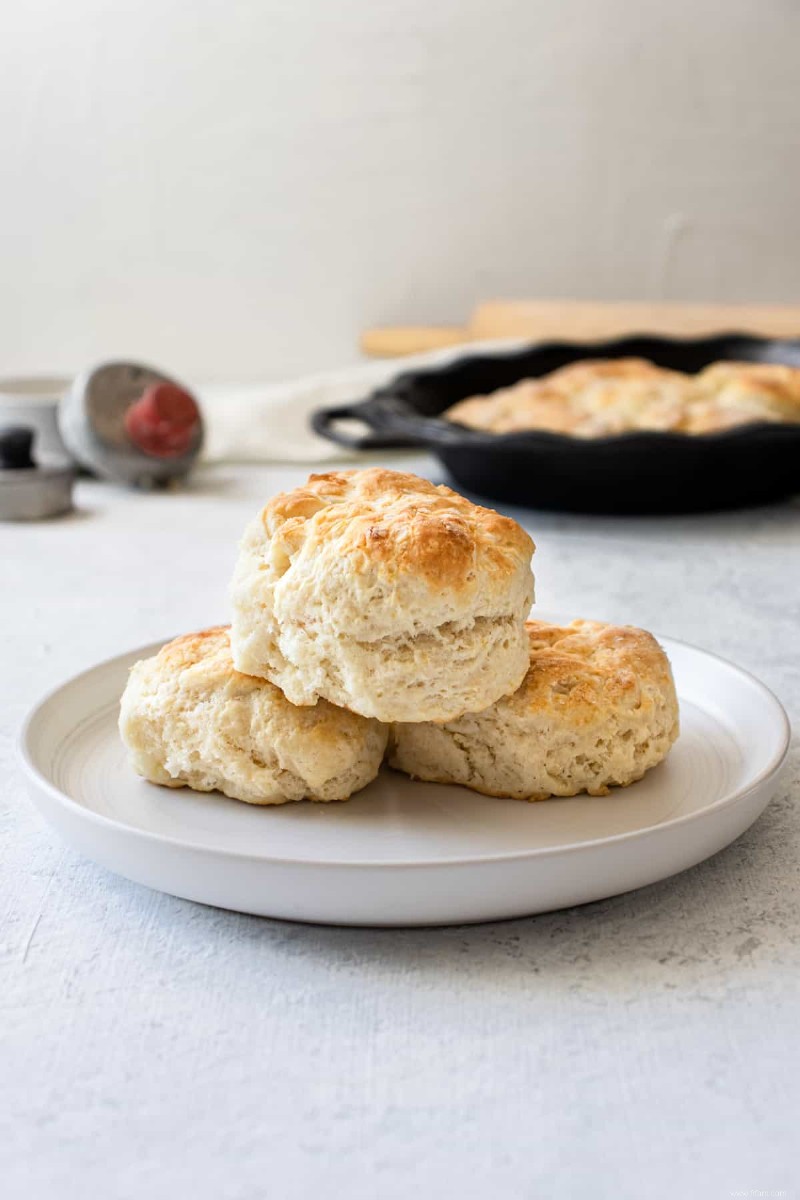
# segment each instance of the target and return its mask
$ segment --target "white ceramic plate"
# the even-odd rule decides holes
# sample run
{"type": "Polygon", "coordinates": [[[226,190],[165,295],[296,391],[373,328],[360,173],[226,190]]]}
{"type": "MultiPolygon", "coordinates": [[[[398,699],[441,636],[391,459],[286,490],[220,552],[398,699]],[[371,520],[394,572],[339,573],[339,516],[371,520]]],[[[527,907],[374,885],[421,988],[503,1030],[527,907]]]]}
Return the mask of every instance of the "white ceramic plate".
{"type": "Polygon", "coordinates": [[[213,794],[158,788],[139,779],[128,766],[116,726],[118,702],[131,663],[156,651],[151,645],[98,665],[49,694],[31,713],[22,732],[22,758],[33,803],[72,846],[109,869],[148,886],[200,902],[259,915],[314,922],[367,925],[420,925],[483,921],[531,914],[596,900],[660,880],[704,860],[737,838],[760,815],[774,790],[790,739],[787,717],[777,699],[755,678],[721,659],[681,643],[662,639],[673,663],[681,703],[682,733],[668,760],[636,784],[604,798],[577,797],[530,804],[482,797],[463,788],[417,783],[385,769],[374,783],[347,804],[304,803],[259,809],[213,794]]]}

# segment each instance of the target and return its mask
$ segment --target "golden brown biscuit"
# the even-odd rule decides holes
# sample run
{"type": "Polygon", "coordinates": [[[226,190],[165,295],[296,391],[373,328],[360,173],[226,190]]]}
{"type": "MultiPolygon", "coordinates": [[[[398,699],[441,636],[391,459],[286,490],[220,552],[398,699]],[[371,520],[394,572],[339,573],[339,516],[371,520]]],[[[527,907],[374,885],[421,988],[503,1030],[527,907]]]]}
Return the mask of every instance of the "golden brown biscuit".
{"type": "Polygon", "coordinates": [[[233,609],[232,644],[236,668],[272,680],[294,704],[314,704],[319,697],[378,720],[448,719],[467,711],[477,711],[518,686],[527,668],[528,654],[524,623],[533,597],[532,540],[513,520],[473,504],[450,489],[411,475],[377,468],[313,475],[305,486],[272,499],[245,532],[231,590],[233,609]]]}
{"type": "Polygon", "coordinates": [[[324,801],[345,799],[371,781],[379,770],[388,734],[380,724],[322,702],[314,708],[295,708],[273,684],[235,671],[231,660],[229,627],[221,626],[179,637],[162,648],[157,655],[134,665],[121,701],[120,730],[136,771],[151,781],[171,787],[187,786],[200,791],[220,790],[227,795],[254,804],[277,804],[305,798],[324,801]]]}
{"type": "Polygon", "coordinates": [[[631,784],[664,758],[678,734],[678,705],[669,661],[653,636],[640,629],[579,620],[564,628],[532,620],[527,623],[531,664],[520,689],[482,712],[441,724],[395,725],[390,741],[389,764],[417,779],[464,785],[491,796],[534,800],[583,792],[605,795],[611,786],[631,784]]]}

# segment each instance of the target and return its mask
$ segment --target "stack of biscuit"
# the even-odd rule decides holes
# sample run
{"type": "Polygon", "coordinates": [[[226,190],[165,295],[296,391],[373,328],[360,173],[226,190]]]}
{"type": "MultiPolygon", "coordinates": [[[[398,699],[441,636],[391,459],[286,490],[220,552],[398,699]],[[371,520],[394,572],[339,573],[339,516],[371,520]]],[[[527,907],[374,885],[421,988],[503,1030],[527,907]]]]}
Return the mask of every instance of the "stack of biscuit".
{"type": "Polygon", "coordinates": [[[532,541],[518,523],[415,476],[377,468],[312,475],[304,487],[273,497],[244,533],[231,587],[232,623],[177,638],[152,658],[135,664],[121,702],[120,729],[135,769],[153,783],[222,793],[253,804],[281,804],[290,800],[343,801],[374,779],[384,761],[413,778],[461,785],[492,796],[534,800],[587,792],[593,796],[632,782],[665,757],[679,730],[677,701],[668,659],[653,637],[642,630],[581,620],[564,627],[527,619],[533,598],[532,541]]]}

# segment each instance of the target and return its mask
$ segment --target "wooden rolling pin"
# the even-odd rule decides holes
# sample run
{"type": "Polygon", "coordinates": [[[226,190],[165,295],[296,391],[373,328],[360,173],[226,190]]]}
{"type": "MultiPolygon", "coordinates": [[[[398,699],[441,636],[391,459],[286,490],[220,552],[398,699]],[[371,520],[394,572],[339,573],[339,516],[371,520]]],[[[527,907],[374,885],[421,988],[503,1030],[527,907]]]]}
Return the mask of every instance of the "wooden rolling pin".
{"type": "Polygon", "coordinates": [[[466,326],[420,326],[375,328],[364,332],[360,340],[361,352],[371,357],[397,357],[475,341],[502,338],[541,340],[594,340],[639,333],[696,336],[718,332],[746,332],[785,338],[800,338],[800,305],[738,305],[624,302],[532,301],[494,301],[478,304],[466,326]]]}

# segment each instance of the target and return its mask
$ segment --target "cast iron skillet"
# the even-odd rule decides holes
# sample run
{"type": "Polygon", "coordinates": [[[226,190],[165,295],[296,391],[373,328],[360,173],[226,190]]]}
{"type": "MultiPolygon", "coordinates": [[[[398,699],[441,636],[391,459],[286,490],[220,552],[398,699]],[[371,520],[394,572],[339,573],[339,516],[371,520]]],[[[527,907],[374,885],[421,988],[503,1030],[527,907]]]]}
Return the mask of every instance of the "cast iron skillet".
{"type": "Polygon", "coordinates": [[[585,358],[644,357],[664,367],[694,373],[718,359],[800,365],[800,341],[781,341],[740,334],[728,334],[698,339],[638,336],[593,343],[550,342],[496,354],[469,355],[437,367],[405,373],[361,402],[318,410],[310,417],[314,431],[341,445],[366,450],[424,446],[437,455],[458,485],[480,495],[531,507],[583,512],[643,514],[697,511],[739,507],[777,500],[800,491],[800,425],[760,423],[725,432],[692,436],[661,432],[636,432],[587,440],[546,432],[492,434],[469,429],[439,418],[440,413],[458,400],[507,386],[523,378],[541,376],[568,363],[585,358]],[[336,425],[343,418],[365,423],[370,432],[354,434],[336,425]]]}

